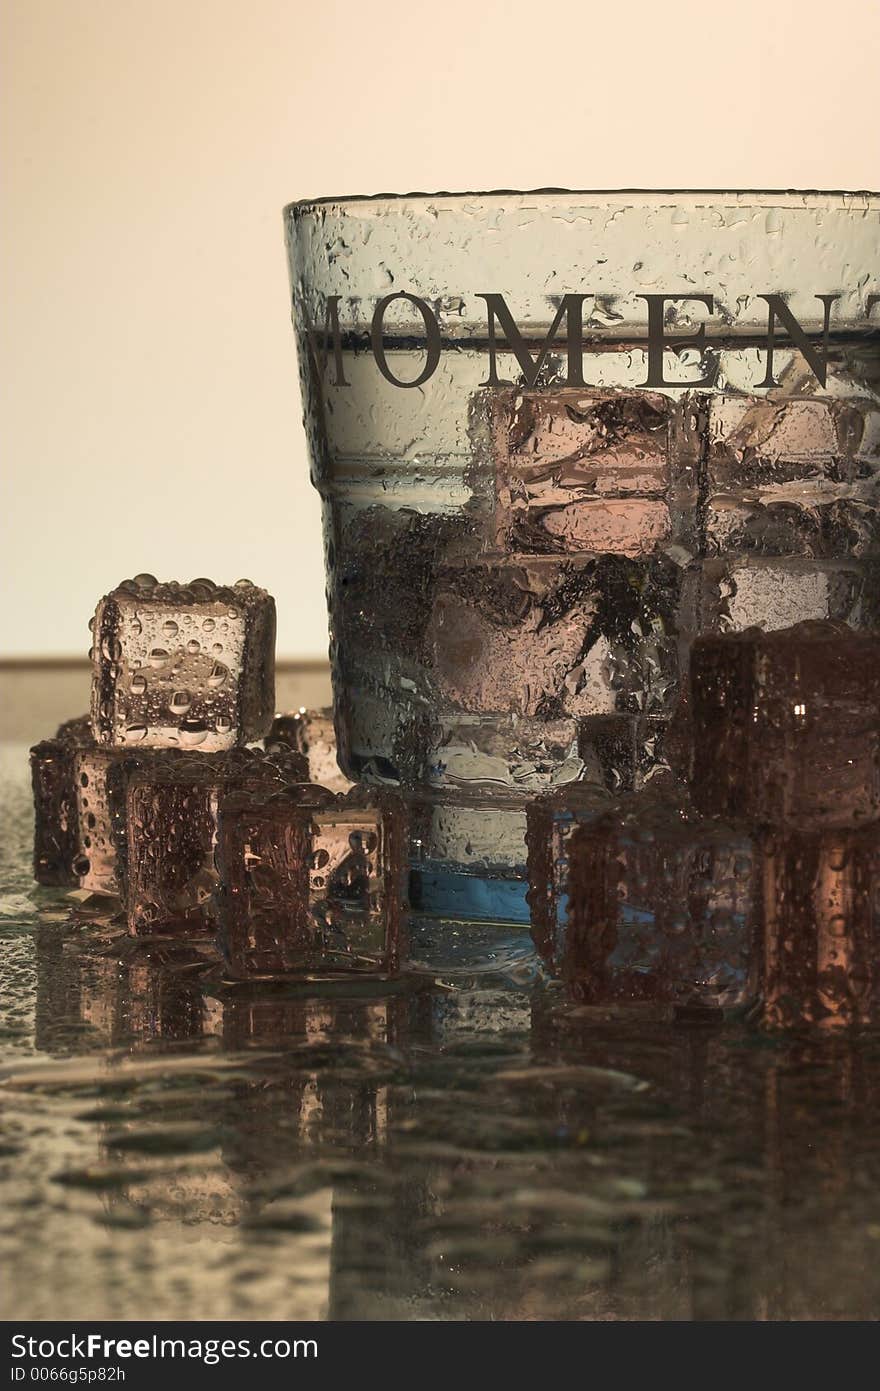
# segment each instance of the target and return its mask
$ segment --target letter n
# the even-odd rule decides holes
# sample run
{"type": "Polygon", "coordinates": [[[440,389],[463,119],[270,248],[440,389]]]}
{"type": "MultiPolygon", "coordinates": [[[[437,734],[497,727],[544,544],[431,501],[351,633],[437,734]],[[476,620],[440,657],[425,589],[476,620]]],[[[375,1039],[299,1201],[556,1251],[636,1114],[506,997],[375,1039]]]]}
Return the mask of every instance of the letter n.
{"type": "Polygon", "coordinates": [[[831,304],[841,296],[837,294],[815,296],[824,306],[824,323],[821,354],[792,313],[783,296],[776,294],[758,295],[769,304],[767,339],[767,363],[765,377],[757,386],[772,388],[778,386],[773,374],[773,364],[776,324],[777,319],[784,325],[793,344],[800,350],[822,388],[826,386],[829,325],[831,304]]]}

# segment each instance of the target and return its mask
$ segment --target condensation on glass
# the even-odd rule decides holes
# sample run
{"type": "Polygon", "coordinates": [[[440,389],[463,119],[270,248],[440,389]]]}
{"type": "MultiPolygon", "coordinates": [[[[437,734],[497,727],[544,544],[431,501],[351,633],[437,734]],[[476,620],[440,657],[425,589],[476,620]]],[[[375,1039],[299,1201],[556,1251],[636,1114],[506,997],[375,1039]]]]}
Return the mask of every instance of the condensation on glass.
{"type": "Polygon", "coordinates": [[[551,192],[332,199],[292,205],[284,214],[313,480],[323,500],[333,676],[341,764],[348,776],[402,783],[417,799],[414,891],[424,913],[502,921],[525,920],[525,800],[568,781],[583,780],[616,795],[666,765],[668,735],[694,635],[833,618],[867,631],[878,628],[880,413],[880,195],[831,193],[583,193],[551,192]]]}

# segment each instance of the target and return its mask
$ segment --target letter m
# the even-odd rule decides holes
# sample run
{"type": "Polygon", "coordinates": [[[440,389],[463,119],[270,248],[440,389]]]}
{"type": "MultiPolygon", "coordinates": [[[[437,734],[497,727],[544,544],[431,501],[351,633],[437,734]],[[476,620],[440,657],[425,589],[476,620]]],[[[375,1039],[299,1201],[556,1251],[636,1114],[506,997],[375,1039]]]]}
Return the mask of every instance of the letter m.
{"type": "Polygon", "coordinates": [[[566,384],[570,386],[584,386],[583,369],[583,331],[582,316],[583,304],[587,296],[583,294],[566,294],[562,299],[552,324],[538,351],[537,359],[533,357],[501,294],[494,293],[475,296],[485,300],[488,310],[488,331],[490,362],[489,376],[484,386],[502,386],[497,371],[497,346],[496,320],[502,331],[509,351],[515,356],[526,384],[530,388],[534,387],[563,319],[567,325],[566,347],[567,355],[567,369],[566,384]]]}
{"type": "Polygon", "coordinates": [[[338,306],[341,296],[335,295],[327,297],[323,333],[319,332],[306,318],[306,338],[317,381],[322,381],[326,370],[331,343],[335,368],[335,385],[348,385],[344,375],[344,370],[338,312],[338,306]]]}

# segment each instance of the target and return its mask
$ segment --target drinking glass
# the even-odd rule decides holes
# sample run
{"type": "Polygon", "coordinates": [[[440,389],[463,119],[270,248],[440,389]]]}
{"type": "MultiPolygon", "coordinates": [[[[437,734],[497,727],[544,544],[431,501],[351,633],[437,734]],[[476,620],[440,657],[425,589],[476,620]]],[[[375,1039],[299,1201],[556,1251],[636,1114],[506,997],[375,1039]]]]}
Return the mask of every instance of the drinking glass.
{"type": "Polygon", "coordinates": [[[413,942],[427,959],[447,928],[478,957],[508,948],[527,919],[525,805],[537,794],[576,779],[616,793],[644,786],[673,760],[690,644],[698,633],[830,618],[875,629],[880,605],[877,479],[880,466],[880,195],[867,193],[541,191],[333,198],[291,204],[284,213],[312,480],[322,497],[337,734],[342,766],[350,777],[401,784],[413,799],[413,942]]]}

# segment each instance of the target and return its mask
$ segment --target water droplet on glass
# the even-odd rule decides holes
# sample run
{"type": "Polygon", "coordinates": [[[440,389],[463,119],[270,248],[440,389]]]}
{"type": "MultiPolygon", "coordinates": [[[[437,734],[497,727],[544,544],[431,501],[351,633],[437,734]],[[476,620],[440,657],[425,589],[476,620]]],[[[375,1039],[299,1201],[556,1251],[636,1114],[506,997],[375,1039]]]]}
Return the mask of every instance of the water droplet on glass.
{"type": "Polygon", "coordinates": [[[158,648],[153,648],[149,655],[149,661],[151,666],[158,667],[163,665],[169,661],[170,655],[166,649],[158,648]]]}
{"type": "Polygon", "coordinates": [[[147,682],[144,676],[136,675],[131,678],[130,689],[132,694],[143,695],[147,688],[147,682]]]}
{"type": "Polygon", "coordinates": [[[205,724],[199,721],[187,721],[180,726],[180,737],[181,743],[187,746],[196,746],[206,741],[208,730],[205,724]]]}
{"type": "Polygon", "coordinates": [[[201,650],[201,644],[197,639],[193,638],[187,642],[186,647],[187,652],[194,655],[201,650]]]}
{"type": "Polygon", "coordinates": [[[179,630],[179,625],[174,619],[168,619],[164,622],[162,631],[165,636],[170,638],[176,636],[179,630]]]}
{"type": "Polygon", "coordinates": [[[125,737],[127,742],[140,742],[147,736],[147,727],[143,724],[131,724],[126,727],[125,732],[125,737]]]}
{"type": "Polygon", "coordinates": [[[158,580],[154,575],[144,572],[134,577],[133,582],[139,589],[148,590],[155,588],[158,584],[158,580]]]}

